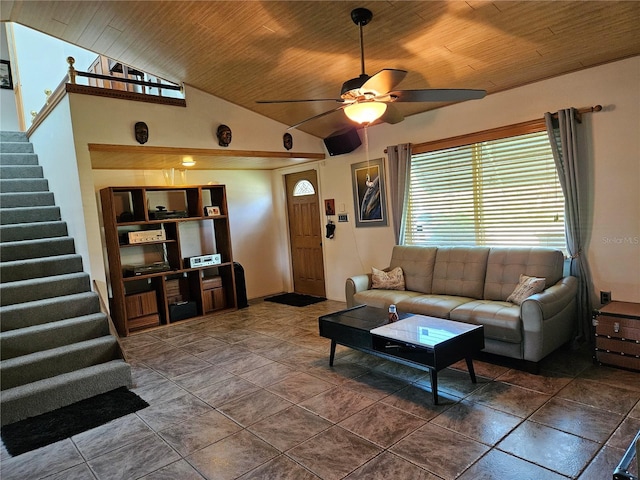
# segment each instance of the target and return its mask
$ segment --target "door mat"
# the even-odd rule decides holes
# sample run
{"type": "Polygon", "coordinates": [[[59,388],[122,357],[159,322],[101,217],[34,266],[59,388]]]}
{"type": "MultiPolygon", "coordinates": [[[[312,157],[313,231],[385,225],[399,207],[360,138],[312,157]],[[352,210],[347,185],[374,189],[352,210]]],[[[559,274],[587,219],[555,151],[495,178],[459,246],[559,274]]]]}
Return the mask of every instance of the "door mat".
{"type": "Polygon", "coordinates": [[[318,297],[294,293],[286,293],[266,298],[265,297],[265,301],[289,305],[291,306],[302,307],[310,305],[324,301],[327,299],[323,297],[318,297]]]}
{"type": "Polygon", "coordinates": [[[56,442],[104,424],[112,420],[148,407],[148,403],[125,387],[120,388],[95,396],[55,410],[9,424],[1,427],[0,434],[9,455],[16,456],[56,442]]]}

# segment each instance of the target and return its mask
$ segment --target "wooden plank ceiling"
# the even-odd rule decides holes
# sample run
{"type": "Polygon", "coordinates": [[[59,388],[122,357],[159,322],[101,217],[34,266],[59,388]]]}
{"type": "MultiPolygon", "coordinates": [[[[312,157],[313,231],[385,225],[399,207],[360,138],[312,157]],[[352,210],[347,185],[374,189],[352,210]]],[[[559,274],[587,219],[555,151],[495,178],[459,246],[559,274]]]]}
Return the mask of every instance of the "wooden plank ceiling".
{"type": "MultiPolygon", "coordinates": [[[[349,16],[352,8],[367,7],[374,13],[373,21],[364,28],[365,67],[369,76],[383,68],[405,69],[409,72],[398,89],[440,88],[464,88],[485,89],[490,94],[570,72],[640,54],[640,1],[621,1],[369,1],[75,1],[2,0],[1,20],[16,22],[177,83],[184,83],[288,125],[336,107],[334,102],[255,104],[260,99],[338,98],[343,82],[360,74],[359,31],[349,16]]],[[[345,115],[340,111],[303,125],[299,129],[323,138],[345,126],[345,115]]],[[[436,108],[442,105],[424,102],[395,104],[405,116],[436,108]]]]}

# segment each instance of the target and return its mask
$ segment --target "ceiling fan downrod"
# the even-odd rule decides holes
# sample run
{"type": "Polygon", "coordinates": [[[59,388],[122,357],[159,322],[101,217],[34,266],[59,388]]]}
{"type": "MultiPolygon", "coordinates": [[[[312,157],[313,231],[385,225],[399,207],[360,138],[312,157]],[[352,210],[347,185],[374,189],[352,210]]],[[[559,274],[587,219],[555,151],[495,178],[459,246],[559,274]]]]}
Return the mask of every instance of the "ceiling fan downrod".
{"type": "Polygon", "coordinates": [[[353,78],[344,82],[341,91],[341,96],[350,91],[358,89],[370,78],[365,72],[364,48],[363,35],[363,26],[367,25],[371,20],[373,16],[372,12],[365,8],[357,8],[351,11],[351,20],[359,27],[360,39],[360,53],[361,73],[359,77],[353,78]]]}
{"type": "Polygon", "coordinates": [[[357,8],[351,11],[351,16],[352,20],[355,24],[359,26],[360,42],[361,64],[361,75],[366,75],[365,68],[364,52],[363,31],[363,26],[367,25],[371,20],[373,16],[372,12],[365,8],[357,8]]]}

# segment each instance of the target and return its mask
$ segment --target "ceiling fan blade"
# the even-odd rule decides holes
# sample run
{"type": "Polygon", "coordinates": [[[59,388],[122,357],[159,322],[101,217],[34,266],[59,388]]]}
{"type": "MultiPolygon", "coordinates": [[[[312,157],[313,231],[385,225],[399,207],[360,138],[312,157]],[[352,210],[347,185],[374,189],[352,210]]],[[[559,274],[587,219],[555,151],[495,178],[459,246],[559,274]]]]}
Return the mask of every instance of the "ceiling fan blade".
{"type": "Polygon", "coordinates": [[[404,119],[404,115],[400,112],[398,108],[397,108],[391,104],[387,104],[387,108],[384,114],[380,117],[379,121],[391,124],[401,123],[404,119]]]}
{"type": "Polygon", "coordinates": [[[301,125],[309,121],[311,121],[322,117],[330,114],[336,111],[343,109],[346,105],[342,105],[336,108],[322,113],[308,118],[288,127],[287,130],[290,130],[296,128],[301,125]]]}
{"type": "Polygon", "coordinates": [[[282,103],[289,103],[310,102],[331,101],[341,103],[345,100],[338,98],[322,98],[320,99],[302,99],[280,100],[258,100],[255,102],[261,104],[282,103]]]}
{"type": "Polygon", "coordinates": [[[383,95],[391,90],[405,78],[407,71],[395,69],[383,69],[372,76],[359,88],[363,92],[374,92],[379,95],[383,95]]]}
{"type": "Polygon", "coordinates": [[[484,98],[486,94],[486,90],[460,89],[423,89],[419,90],[401,90],[389,92],[389,96],[393,99],[390,101],[405,102],[452,102],[484,98]]]}

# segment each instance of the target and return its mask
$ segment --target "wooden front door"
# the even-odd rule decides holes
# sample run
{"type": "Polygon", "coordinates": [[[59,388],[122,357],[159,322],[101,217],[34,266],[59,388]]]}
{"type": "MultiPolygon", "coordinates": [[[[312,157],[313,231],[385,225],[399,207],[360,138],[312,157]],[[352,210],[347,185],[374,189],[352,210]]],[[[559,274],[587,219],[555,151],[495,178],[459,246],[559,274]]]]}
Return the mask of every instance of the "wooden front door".
{"type": "Polygon", "coordinates": [[[317,183],[317,177],[315,169],[303,172],[286,175],[287,204],[294,288],[295,293],[324,297],[326,293],[325,288],[322,243],[322,230],[317,183]]]}

